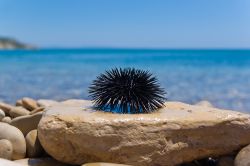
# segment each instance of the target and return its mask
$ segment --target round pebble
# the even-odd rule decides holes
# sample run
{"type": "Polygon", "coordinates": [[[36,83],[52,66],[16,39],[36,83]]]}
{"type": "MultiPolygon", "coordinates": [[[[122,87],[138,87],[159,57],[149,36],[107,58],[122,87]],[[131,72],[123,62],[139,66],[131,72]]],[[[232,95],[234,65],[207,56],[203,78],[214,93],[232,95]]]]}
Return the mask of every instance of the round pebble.
{"type": "Polygon", "coordinates": [[[11,118],[7,116],[3,118],[2,121],[2,122],[10,124],[11,122],[11,118]]]}
{"type": "Polygon", "coordinates": [[[34,157],[38,157],[42,155],[44,151],[37,136],[37,130],[33,130],[31,131],[27,134],[25,140],[26,138],[26,140],[27,154],[26,152],[27,157],[31,158],[34,157]]]}
{"type": "Polygon", "coordinates": [[[26,153],[26,144],[25,139],[21,131],[15,127],[10,125],[6,123],[0,122],[0,139],[6,139],[11,142],[13,148],[13,152],[12,159],[21,159],[25,157],[26,153]]]}

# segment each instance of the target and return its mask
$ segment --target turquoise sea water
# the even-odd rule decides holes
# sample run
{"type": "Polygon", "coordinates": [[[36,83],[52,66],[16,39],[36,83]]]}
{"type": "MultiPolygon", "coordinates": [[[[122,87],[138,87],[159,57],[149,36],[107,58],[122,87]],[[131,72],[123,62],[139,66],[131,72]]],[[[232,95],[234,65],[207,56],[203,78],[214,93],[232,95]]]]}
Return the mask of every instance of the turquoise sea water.
{"type": "Polygon", "coordinates": [[[37,99],[45,98],[48,99],[62,100],[70,98],[79,98],[88,99],[88,87],[93,79],[101,72],[112,67],[134,67],[142,69],[149,70],[157,76],[161,84],[167,91],[167,96],[169,100],[177,100],[191,103],[195,103],[201,100],[207,100],[216,106],[221,108],[238,110],[245,112],[250,112],[250,50],[144,50],[122,49],[51,49],[47,50],[27,51],[0,51],[0,100],[10,103],[14,103],[18,99],[27,96],[37,99]]]}

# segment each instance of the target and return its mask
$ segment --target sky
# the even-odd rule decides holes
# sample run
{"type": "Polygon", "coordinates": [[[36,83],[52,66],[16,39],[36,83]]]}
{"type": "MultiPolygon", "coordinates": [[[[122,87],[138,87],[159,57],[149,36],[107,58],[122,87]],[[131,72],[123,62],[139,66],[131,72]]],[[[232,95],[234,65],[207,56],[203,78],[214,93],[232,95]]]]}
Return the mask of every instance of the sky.
{"type": "Polygon", "coordinates": [[[45,48],[52,47],[66,47],[70,48],[77,47],[100,47],[135,48],[250,48],[250,0],[0,0],[0,36],[12,37],[30,44],[45,48]]]}

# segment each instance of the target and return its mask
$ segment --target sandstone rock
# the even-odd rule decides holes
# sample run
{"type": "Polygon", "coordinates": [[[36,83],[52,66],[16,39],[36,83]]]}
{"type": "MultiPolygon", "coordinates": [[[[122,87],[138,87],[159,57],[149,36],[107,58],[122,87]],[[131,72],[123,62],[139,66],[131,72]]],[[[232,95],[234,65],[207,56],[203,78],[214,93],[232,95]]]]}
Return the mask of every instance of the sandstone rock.
{"type": "Polygon", "coordinates": [[[7,116],[3,118],[2,121],[2,122],[10,124],[11,122],[11,118],[7,116]]]}
{"type": "Polygon", "coordinates": [[[8,140],[4,139],[1,139],[0,142],[0,158],[9,159],[9,161],[12,157],[13,151],[12,143],[8,140]]]}
{"type": "Polygon", "coordinates": [[[195,104],[195,105],[207,107],[215,107],[208,101],[204,100],[202,101],[201,101],[195,104]]]}
{"type": "Polygon", "coordinates": [[[21,164],[19,164],[15,162],[9,160],[3,159],[0,158],[0,166],[24,166],[21,164]]]}
{"type": "Polygon", "coordinates": [[[38,106],[42,107],[46,107],[44,108],[49,107],[55,104],[58,104],[59,102],[53,100],[49,100],[41,99],[37,101],[38,105],[38,106]]]}
{"type": "Polygon", "coordinates": [[[237,155],[235,159],[234,164],[236,166],[249,166],[250,164],[250,145],[249,145],[245,147],[241,150],[240,151],[237,155]]]}
{"type": "Polygon", "coordinates": [[[61,104],[73,106],[80,106],[78,107],[83,106],[87,104],[90,104],[91,102],[87,100],[82,100],[74,99],[71,99],[63,101],[62,100],[61,104]]]}
{"type": "Polygon", "coordinates": [[[0,122],[5,116],[5,112],[4,111],[0,109],[0,122]]]}
{"type": "Polygon", "coordinates": [[[26,152],[27,157],[31,158],[34,157],[39,157],[44,152],[39,140],[37,136],[37,130],[33,130],[31,131],[27,134],[25,140],[26,138],[26,140],[27,154],[26,152]]]}
{"type": "Polygon", "coordinates": [[[45,151],[57,160],[71,164],[79,164],[91,162],[103,162],[120,163],[139,166],[146,165],[148,166],[175,165],[191,161],[202,158],[213,156],[225,155],[241,147],[250,143],[250,115],[237,112],[199,106],[194,106],[177,102],[167,102],[165,107],[154,113],[148,114],[115,114],[93,110],[91,101],[85,101],[84,105],[57,104],[48,109],[45,113],[38,126],[38,137],[45,151]]]}
{"type": "Polygon", "coordinates": [[[231,156],[224,156],[226,157],[221,157],[218,161],[218,162],[217,166],[234,166],[234,158],[231,156]]]}
{"type": "Polygon", "coordinates": [[[130,165],[119,164],[109,163],[105,163],[99,162],[97,163],[89,163],[81,165],[83,166],[128,166],[130,165]]]}
{"type": "Polygon", "coordinates": [[[25,157],[26,151],[26,146],[25,139],[21,131],[15,127],[10,125],[9,124],[0,122],[0,139],[6,139],[10,141],[12,143],[13,151],[12,159],[21,159],[25,157]]]}
{"type": "Polygon", "coordinates": [[[69,166],[69,165],[59,162],[51,158],[24,158],[26,159],[16,160],[14,161],[17,163],[22,164],[22,166],[69,166]]]}
{"type": "Polygon", "coordinates": [[[21,116],[28,115],[30,112],[24,108],[19,106],[15,106],[17,107],[14,107],[10,110],[9,115],[13,118],[21,116]]]}
{"type": "Polygon", "coordinates": [[[29,110],[31,111],[37,108],[38,108],[37,102],[33,99],[25,97],[25,98],[22,99],[22,101],[23,107],[24,107],[29,110]]]}
{"type": "Polygon", "coordinates": [[[21,130],[25,137],[31,130],[37,129],[38,124],[42,116],[42,112],[38,112],[38,113],[32,115],[28,115],[19,117],[12,119],[11,123],[10,124],[16,127],[21,130]]]}
{"type": "Polygon", "coordinates": [[[23,107],[22,99],[16,101],[16,106],[22,106],[23,107]]]}
{"type": "Polygon", "coordinates": [[[43,112],[45,109],[45,107],[39,107],[34,110],[30,112],[30,115],[32,115],[39,112],[43,112]]]}
{"type": "Polygon", "coordinates": [[[0,109],[1,109],[6,113],[4,114],[9,115],[9,113],[13,106],[10,105],[2,102],[0,102],[0,109]]]}

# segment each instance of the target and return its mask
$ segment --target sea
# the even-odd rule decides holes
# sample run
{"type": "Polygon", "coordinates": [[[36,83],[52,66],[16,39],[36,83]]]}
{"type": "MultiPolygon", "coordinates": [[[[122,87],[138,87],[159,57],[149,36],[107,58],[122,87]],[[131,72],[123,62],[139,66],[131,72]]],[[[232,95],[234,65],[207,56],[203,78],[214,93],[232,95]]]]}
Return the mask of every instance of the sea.
{"type": "Polygon", "coordinates": [[[88,49],[52,49],[0,51],[0,101],[6,102],[12,104],[17,100],[23,97],[30,97],[36,99],[51,99],[60,101],[73,98],[78,99],[89,99],[88,88],[92,82],[99,74],[116,67],[120,68],[133,67],[138,69],[147,70],[157,77],[161,86],[168,92],[166,96],[169,101],[179,101],[194,104],[200,101],[205,100],[209,101],[216,107],[250,113],[250,50],[235,50],[211,49],[207,50],[201,49],[128,49],[114,49],[90,48],[88,49]]]}

